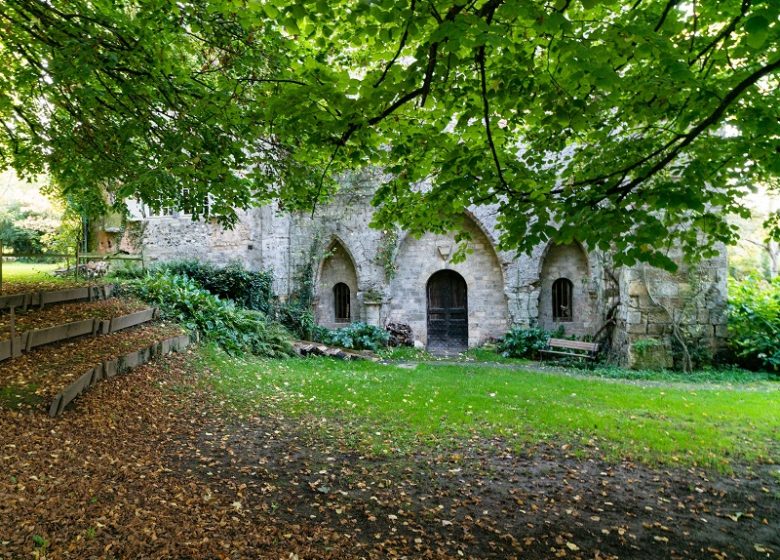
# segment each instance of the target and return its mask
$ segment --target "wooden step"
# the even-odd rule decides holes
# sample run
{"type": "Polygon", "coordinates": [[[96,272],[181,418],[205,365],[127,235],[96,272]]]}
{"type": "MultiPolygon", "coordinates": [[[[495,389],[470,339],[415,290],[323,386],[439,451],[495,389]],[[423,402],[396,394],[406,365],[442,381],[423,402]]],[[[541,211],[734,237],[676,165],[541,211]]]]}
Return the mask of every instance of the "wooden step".
{"type": "Polygon", "coordinates": [[[108,319],[88,319],[67,323],[46,328],[27,331],[0,341],[0,362],[12,358],[17,358],[24,352],[29,352],[34,348],[80,337],[87,335],[107,335],[152,321],[158,314],[157,308],[149,308],[138,312],[108,319]]]}

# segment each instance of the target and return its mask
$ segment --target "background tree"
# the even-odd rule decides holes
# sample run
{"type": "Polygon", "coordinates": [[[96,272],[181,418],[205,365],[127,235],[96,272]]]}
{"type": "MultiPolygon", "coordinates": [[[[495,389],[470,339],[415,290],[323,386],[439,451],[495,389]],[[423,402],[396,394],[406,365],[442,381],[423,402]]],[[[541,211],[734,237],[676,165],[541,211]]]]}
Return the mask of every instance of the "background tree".
{"type": "Polygon", "coordinates": [[[42,183],[30,184],[19,180],[12,172],[0,173],[0,238],[6,250],[10,249],[15,253],[37,254],[45,252],[52,253],[72,253],[77,233],[81,227],[81,217],[65,204],[48,198],[41,193],[47,186],[42,183]]]}
{"type": "Polygon", "coordinates": [[[380,165],[391,177],[376,195],[378,224],[395,223],[412,231],[450,229],[466,206],[496,205],[504,248],[527,250],[550,237],[562,243],[576,238],[600,249],[617,249],[616,264],[631,264],[638,259],[673,269],[668,249],[681,246],[692,258],[711,255],[717,242],[733,242],[736,233],[727,216],[748,214],[740,202],[744,185],[778,176],[780,30],[775,1],[587,0],[361,0],[271,0],[261,3],[220,0],[192,3],[5,0],[0,17],[4,30],[0,52],[2,161],[25,171],[48,169],[63,189],[85,198],[105,188],[119,200],[136,195],[154,206],[189,205],[199,214],[204,193],[214,194],[213,214],[229,224],[238,208],[279,197],[285,208],[312,207],[332,193],[337,172],[366,165],[380,165]]]}
{"type": "Polygon", "coordinates": [[[755,191],[745,198],[745,202],[751,209],[752,215],[748,218],[737,218],[733,222],[739,229],[739,241],[729,252],[729,264],[731,275],[739,280],[749,275],[759,274],[770,281],[778,276],[778,269],[780,265],[780,245],[778,232],[772,232],[772,228],[777,226],[780,213],[780,191],[774,186],[760,184],[756,186],[755,191]]]}

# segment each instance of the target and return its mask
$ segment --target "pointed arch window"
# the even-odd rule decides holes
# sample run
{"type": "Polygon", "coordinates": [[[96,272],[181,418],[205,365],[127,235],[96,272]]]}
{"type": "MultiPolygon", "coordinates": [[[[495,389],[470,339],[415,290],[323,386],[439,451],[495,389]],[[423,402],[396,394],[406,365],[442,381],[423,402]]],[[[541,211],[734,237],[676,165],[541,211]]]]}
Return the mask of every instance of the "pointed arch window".
{"type": "Polygon", "coordinates": [[[335,285],[333,289],[334,300],[335,322],[350,322],[351,318],[350,299],[350,289],[345,283],[341,282],[335,285]]]}
{"type": "Polygon", "coordinates": [[[553,282],[552,289],[552,298],[553,320],[564,322],[569,322],[573,320],[573,284],[568,278],[559,278],[553,282]]]}

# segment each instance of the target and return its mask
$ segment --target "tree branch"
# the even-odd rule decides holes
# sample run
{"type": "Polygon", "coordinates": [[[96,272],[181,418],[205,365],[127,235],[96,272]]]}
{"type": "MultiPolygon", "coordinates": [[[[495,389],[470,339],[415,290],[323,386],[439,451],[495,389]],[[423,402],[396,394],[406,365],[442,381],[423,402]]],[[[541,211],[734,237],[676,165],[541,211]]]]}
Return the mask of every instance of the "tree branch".
{"type": "Polygon", "coordinates": [[[373,85],[374,88],[378,87],[385,79],[390,69],[396,62],[406,44],[408,38],[410,26],[415,12],[416,0],[411,0],[410,11],[410,15],[406,25],[397,50],[395,54],[385,67],[379,79],[373,85]]]}
{"type": "Polygon", "coordinates": [[[668,15],[672,8],[679,4],[681,0],[668,0],[667,4],[666,4],[661,17],[654,29],[655,33],[659,31],[663,25],[668,15]]]}

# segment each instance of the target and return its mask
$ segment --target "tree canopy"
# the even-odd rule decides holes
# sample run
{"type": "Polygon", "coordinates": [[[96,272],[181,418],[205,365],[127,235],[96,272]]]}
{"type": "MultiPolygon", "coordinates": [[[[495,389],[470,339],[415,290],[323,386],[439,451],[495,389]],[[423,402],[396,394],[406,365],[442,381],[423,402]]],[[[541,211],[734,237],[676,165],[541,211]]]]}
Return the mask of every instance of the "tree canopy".
{"type": "Polygon", "coordinates": [[[2,0],[0,11],[0,166],[12,166],[22,173],[49,172],[60,188],[86,205],[99,206],[106,191],[118,202],[135,196],[155,207],[178,205],[203,214],[205,194],[212,194],[211,214],[229,225],[238,209],[276,199],[287,209],[309,208],[326,200],[339,187],[334,177],[346,170],[375,165],[387,172],[387,182],[376,192],[377,225],[393,223],[412,231],[451,229],[466,207],[495,205],[504,248],[525,251],[548,239],[565,242],[576,238],[592,247],[616,250],[616,261],[627,265],[639,260],[673,268],[666,250],[680,246],[691,256],[710,256],[716,243],[732,241],[735,233],[726,216],[747,213],[739,200],[745,186],[780,175],[780,11],[773,0],[350,0],[206,0],[194,2],[163,0],[2,0]]]}

